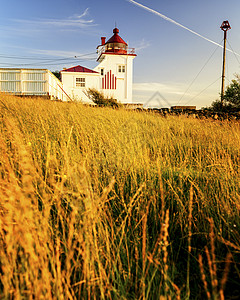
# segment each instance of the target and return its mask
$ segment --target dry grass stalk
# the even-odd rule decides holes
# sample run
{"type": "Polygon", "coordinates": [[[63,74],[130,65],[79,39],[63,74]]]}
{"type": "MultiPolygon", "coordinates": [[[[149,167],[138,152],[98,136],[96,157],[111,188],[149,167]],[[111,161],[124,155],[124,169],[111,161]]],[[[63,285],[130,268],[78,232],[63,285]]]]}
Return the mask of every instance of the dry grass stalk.
{"type": "Polygon", "coordinates": [[[205,273],[203,264],[202,255],[199,254],[199,261],[198,259],[199,263],[200,269],[202,281],[204,286],[204,289],[206,293],[207,299],[211,299],[211,295],[208,289],[208,286],[205,273]]]}
{"type": "Polygon", "coordinates": [[[218,237],[218,238],[221,242],[227,246],[231,247],[237,251],[238,252],[240,252],[240,245],[237,245],[229,241],[228,241],[221,236],[222,237],[218,237]]]}
{"type": "Polygon", "coordinates": [[[210,232],[209,237],[210,235],[211,254],[211,259],[208,254],[208,257],[209,265],[211,261],[211,265],[210,272],[212,282],[213,294],[216,295],[217,293],[218,282],[217,277],[217,266],[215,252],[215,246],[214,229],[214,224],[213,219],[211,219],[209,220],[210,224],[210,232]]]}
{"type": "Polygon", "coordinates": [[[187,269],[187,286],[186,284],[187,292],[187,296],[189,300],[190,296],[190,263],[191,247],[192,229],[192,219],[193,195],[193,185],[191,184],[190,190],[189,201],[189,205],[188,222],[188,252],[187,269]]]}
{"type": "Polygon", "coordinates": [[[220,283],[220,287],[219,294],[220,300],[224,300],[225,299],[224,295],[224,291],[226,284],[228,276],[230,269],[230,265],[232,261],[232,254],[230,253],[228,253],[226,257],[226,258],[225,262],[226,261],[224,270],[222,279],[221,279],[220,283]]]}
{"type": "Polygon", "coordinates": [[[168,236],[169,218],[169,210],[167,210],[165,216],[165,222],[163,225],[163,244],[162,248],[163,256],[163,261],[164,275],[165,287],[166,293],[168,292],[169,288],[167,281],[168,277],[167,272],[168,274],[168,265],[167,261],[168,257],[168,253],[167,248],[169,244],[168,241],[168,236]]]}
{"type": "Polygon", "coordinates": [[[148,204],[146,209],[146,213],[144,213],[142,221],[142,265],[143,263],[142,272],[142,283],[143,289],[142,296],[143,294],[143,299],[145,299],[145,287],[146,289],[145,283],[145,279],[146,263],[147,241],[147,222],[149,207],[150,204],[148,204]]]}

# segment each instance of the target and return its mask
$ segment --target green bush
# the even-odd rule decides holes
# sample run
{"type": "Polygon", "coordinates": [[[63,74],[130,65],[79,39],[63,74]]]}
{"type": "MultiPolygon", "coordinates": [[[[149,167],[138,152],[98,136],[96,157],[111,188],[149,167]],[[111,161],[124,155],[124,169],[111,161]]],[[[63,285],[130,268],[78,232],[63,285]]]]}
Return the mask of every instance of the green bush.
{"type": "Polygon", "coordinates": [[[222,100],[224,101],[219,100],[219,99],[214,101],[211,106],[210,109],[214,111],[221,111],[228,112],[233,111],[240,110],[240,77],[239,75],[235,75],[236,79],[233,79],[232,81],[227,87],[222,100]]]}
{"type": "Polygon", "coordinates": [[[105,96],[101,91],[100,93],[97,89],[89,88],[86,92],[86,94],[89,98],[92,101],[97,105],[102,107],[106,106],[107,107],[112,107],[116,108],[121,107],[121,104],[115,99],[111,97],[105,97],[105,96]]]}

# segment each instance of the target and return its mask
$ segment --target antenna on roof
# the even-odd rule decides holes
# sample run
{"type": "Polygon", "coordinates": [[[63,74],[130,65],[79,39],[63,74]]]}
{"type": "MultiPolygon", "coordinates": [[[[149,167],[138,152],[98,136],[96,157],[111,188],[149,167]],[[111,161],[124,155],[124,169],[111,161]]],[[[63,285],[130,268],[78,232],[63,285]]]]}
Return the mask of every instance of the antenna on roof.
{"type": "Polygon", "coordinates": [[[117,22],[115,20],[115,28],[117,28],[117,22]]]}

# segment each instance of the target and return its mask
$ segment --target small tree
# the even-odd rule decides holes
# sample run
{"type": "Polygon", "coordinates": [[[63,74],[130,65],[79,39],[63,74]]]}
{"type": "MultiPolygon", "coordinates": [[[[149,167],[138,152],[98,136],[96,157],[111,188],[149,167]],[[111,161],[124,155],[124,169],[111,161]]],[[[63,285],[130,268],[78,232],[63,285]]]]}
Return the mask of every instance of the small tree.
{"type": "Polygon", "coordinates": [[[58,71],[52,71],[52,74],[56,76],[54,77],[57,77],[61,82],[61,73],[58,71]]]}
{"type": "Polygon", "coordinates": [[[109,99],[108,97],[106,98],[103,93],[97,90],[98,89],[89,88],[85,93],[91,101],[92,101],[99,106],[112,107],[116,108],[121,107],[121,104],[115,99],[111,97],[109,99]]]}
{"type": "Polygon", "coordinates": [[[231,83],[227,87],[224,94],[223,98],[223,102],[221,104],[221,100],[217,100],[213,102],[210,108],[211,109],[215,111],[226,111],[239,110],[240,108],[240,77],[239,75],[235,75],[236,79],[233,79],[231,83]]]}
{"type": "Polygon", "coordinates": [[[223,98],[225,102],[229,104],[233,107],[238,108],[240,108],[240,79],[239,75],[236,75],[237,79],[232,80],[231,84],[227,87],[226,92],[225,90],[224,98],[223,98]]]}

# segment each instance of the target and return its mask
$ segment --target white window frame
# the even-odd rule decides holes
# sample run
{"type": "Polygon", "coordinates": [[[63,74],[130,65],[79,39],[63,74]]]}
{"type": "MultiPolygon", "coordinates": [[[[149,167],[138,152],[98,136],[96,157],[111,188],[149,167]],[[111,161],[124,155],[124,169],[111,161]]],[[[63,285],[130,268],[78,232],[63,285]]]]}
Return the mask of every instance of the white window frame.
{"type": "Polygon", "coordinates": [[[86,87],[86,79],[83,77],[76,77],[75,82],[76,87],[79,88],[86,87]]]}
{"type": "Polygon", "coordinates": [[[126,66],[124,65],[118,65],[118,72],[121,73],[125,73],[126,71],[126,66]]]}

